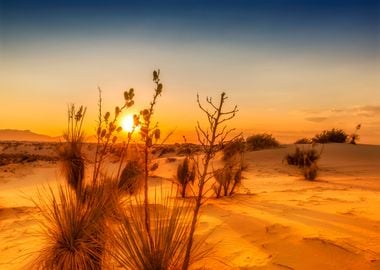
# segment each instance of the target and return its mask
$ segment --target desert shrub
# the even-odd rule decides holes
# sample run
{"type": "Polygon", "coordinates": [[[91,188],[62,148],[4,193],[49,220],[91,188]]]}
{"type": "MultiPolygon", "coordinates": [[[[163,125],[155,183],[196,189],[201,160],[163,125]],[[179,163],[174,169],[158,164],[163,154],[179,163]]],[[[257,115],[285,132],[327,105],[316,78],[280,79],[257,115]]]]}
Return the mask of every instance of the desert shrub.
{"type": "Polygon", "coordinates": [[[180,191],[182,198],[186,198],[186,192],[188,185],[193,184],[196,176],[196,168],[190,157],[187,156],[178,166],[177,169],[176,180],[178,183],[180,187],[180,191]]]}
{"type": "Polygon", "coordinates": [[[306,180],[315,180],[317,176],[318,168],[316,162],[312,162],[310,166],[305,166],[303,169],[304,176],[306,180]]]}
{"type": "Polygon", "coordinates": [[[246,139],[247,147],[248,151],[254,151],[259,150],[272,148],[279,147],[279,143],[271,134],[263,133],[262,134],[258,134],[250,136],[246,139]]]}
{"type": "Polygon", "coordinates": [[[36,269],[50,270],[89,269],[102,269],[102,262],[104,254],[104,245],[100,236],[105,233],[104,225],[106,213],[109,208],[109,202],[112,197],[112,193],[100,188],[86,194],[86,199],[79,200],[73,191],[65,187],[59,186],[57,195],[52,189],[46,190],[39,195],[39,200],[34,202],[44,218],[41,222],[43,230],[43,236],[45,239],[45,243],[40,252],[35,264],[36,269]]]}
{"type": "Polygon", "coordinates": [[[85,171],[85,160],[82,148],[84,140],[84,135],[82,129],[83,120],[86,112],[86,108],[80,107],[77,111],[74,105],[71,105],[68,110],[68,128],[63,137],[65,141],[60,149],[59,148],[58,154],[61,161],[61,169],[69,185],[79,194],[83,187],[83,183],[85,171]]]}
{"type": "MultiPolygon", "coordinates": [[[[191,217],[193,209],[190,201],[170,200],[168,196],[156,196],[156,198],[150,206],[150,216],[149,214],[152,238],[147,234],[145,224],[144,203],[138,200],[134,203],[129,204],[122,215],[122,221],[111,237],[112,248],[109,252],[122,269],[170,270],[182,269],[186,249],[190,231],[191,217]],[[162,202],[157,198],[162,197],[162,202]]],[[[193,261],[203,256],[200,252],[198,257],[196,247],[198,246],[194,246],[192,255],[193,261]]]]}
{"type": "Polygon", "coordinates": [[[242,166],[232,166],[228,163],[226,166],[222,168],[215,171],[214,172],[214,177],[216,181],[216,182],[214,186],[214,192],[217,198],[219,198],[222,196],[231,196],[234,192],[237,186],[241,184],[242,177],[242,173],[244,169],[242,166]]]}
{"type": "Polygon", "coordinates": [[[291,154],[288,153],[285,157],[285,159],[289,165],[294,165],[300,167],[309,166],[320,158],[320,156],[316,150],[317,149],[312,148],[308,149],[302,149],[298,147],[296,147],[295,152],[291,154]]]}
{"type": "Polygon", "coordinates": [[[295,152],[291,154],[286,154],[285,159],[289,165],[298,166],[303,172],[305,179],[309,180],[313,180],[316,178],[318,170],[317,162],[320,158],[322,152],[318,153],[314,147],[307,149],[302,149],[298,147],[296,147],[295,152]]]}
{"type": "Polygon", "coordinates": [[[337,129],[333,128],[332,130],[325,130],[320,133],[315,135],[312,139],[313,142],[316,143],[344,143],[347,141],[348,135],[341,129],[337,129]]]}
{"type": "Polygon", "coordinates": [[[308,138],[302,138],[297,140],[293,143],[296,144],[311,144],[312,142],[312,140],[308,138]]]}
{"type": "Polygon", "coordinates": [[[359,139],[360,138],[358,132],[360,130],[361,126],[361,124],[358,124],[356,127],[354,132],[350,135],[349,136],[349,142],[350,144],[354,144],[355,145],[359,139]]]}
{"type": "Polygon", "coordinates": [[[238,155],[244,152],[245,150],[245,143],[243,138],[238,138],[238,139],[228,142],[223,148],[223,160],[226,161],[230,159],[236,155],[238,155]]]}
{"type": "Polygon", "coordinates": [[[119,190],[125,192],[130,195],[136,194],[136,193],[141,187],[143,183],[144,176],[143,167],[142,169],[143,164],[140,162],[136,160],[129,160],[126,164],[121,174],[119,179],[118,186],[119,190]]]}

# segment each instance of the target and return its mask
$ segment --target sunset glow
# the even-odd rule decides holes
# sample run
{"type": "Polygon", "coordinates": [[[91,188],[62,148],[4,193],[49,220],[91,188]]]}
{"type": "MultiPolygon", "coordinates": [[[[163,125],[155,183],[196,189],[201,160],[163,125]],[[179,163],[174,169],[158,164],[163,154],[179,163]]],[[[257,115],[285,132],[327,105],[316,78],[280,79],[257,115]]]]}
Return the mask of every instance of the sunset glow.
{"type": "Polygon", "coordinates": [[[133,116],[133,115],[129,114],[131,115],[128,115],[124,116],[121,120],[121,125],[124,131],[128,132],[132,132],[133,130],[134,123],[133,116]]]}

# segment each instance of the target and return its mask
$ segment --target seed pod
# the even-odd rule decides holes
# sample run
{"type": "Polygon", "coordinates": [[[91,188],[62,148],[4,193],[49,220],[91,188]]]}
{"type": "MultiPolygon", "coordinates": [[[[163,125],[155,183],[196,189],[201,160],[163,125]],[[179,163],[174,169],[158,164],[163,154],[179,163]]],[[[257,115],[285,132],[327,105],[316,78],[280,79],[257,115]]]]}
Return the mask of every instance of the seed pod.
{"type": "Polygon", "coordinates": [[[107,111],[104,117],[105,121],[109,121],[108,120],[110,116],[110,113],[108,112],[107,111]]]}
{"type": "Polygon", "coordinates": [[[122,131],[122,127],[119,126],[116,131],[118,132],[118,133],[122,131]]]}
{"type": "Polygon", "coordinates": [[[135,114],[133,115],[134,125],[134,126],[138,126],[140,123],[139,116],[135,114]]]}
{"type": "Polygon", "coordinates": [[[112,143],[115,143],[117,139],[117,136],[114,136],[112,140],[112,143]]]}
{"type": "Polygon", "coordinates": [[[134,101],[133,100],[129,100],[131,101],[126,102],[126,105],[128,108],[134,105],[134,101]]]}
{"type": "Polygon", "coordinates": [[[150,171],[154,171],[158,169],[159,165],[158,163],[156,163],[152,164],[152,166],[150,167],[150,171]]]}
{"type": "Polygon", "coordinates": [[[117,117],[120,113],[121,111],[119,107],[117,107],[119,106],[115,107],[115,116],[117,117]]]}
{"type": "Polygon", "coordinates": [[[160,139],[160,129],[155,129],[154,132],[154,136],[156,140],[160,139]]]}
{"type": "Polygon", "coordinates": [[[158,80],[158,76],[159,76],[157,71],[155,71],[157,70],[153,71],[153,81],[157,81],[158,80]]]}
{"type": "Polygon", "coordinates": [[[125,101],[129,100],[129,92],[127,91],[124,92],[124,97],[125,101]]]}
{"type": "Polygon", "coordinates": [[[157,93],[160,94],[161,94],[163,87],[163,86],[160,82],[157,86],[157,93]]]}
{"type": "Polygon", "coordinates": [[[104,137],[106,134],[106,129],[103,129],[101,132],[101,137],[104,137]]]}
{"type": "Polygon", "coordinates": [[[151,147],[152,145],[152,138],[150,137],[148,137],[146,142],[148,147],[151,147]]]}
{"type": "Polygon", "coordinates": [[[97,132],[98,137],[101,133],[101,127],[98,127],[97,132]]]}

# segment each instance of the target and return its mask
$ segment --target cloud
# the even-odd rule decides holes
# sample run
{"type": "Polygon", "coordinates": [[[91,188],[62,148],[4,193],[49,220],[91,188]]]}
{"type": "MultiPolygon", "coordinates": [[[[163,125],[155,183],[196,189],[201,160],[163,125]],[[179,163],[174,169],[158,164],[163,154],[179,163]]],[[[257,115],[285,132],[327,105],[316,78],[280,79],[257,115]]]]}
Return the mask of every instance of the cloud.
{"type": "Polygon", "coordinates": [[[308,121],[314,122],[318,122],[316,123],[322,122],[328,119],[328,117],[306,117],[308,118],[304,118],[308,121]]]}

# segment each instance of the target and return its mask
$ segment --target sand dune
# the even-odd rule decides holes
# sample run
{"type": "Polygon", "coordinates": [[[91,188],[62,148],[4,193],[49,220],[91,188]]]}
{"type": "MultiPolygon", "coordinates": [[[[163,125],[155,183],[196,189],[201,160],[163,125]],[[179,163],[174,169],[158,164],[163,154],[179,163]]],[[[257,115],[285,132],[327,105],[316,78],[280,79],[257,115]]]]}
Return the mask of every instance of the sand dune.
{"type": "MultiPolygon", "coordinates": [[[[343,145],[331,144],[324,147],[322,159],[319,164],[321,170],[317,181],[305,181],[299,171],[283,162],[284,155],[294,149],[293,145],[275,149],[246,153],[246,160],[248,167],[243,184],[236,195],[230,198],[210,199],[204,207],[198,229],[198,236],[210,234],[205,244],[210,246],[216,244],[215,251],[204,267],[210,269],[380,269],[380,146],[366,145],[343,145]]],[[[37,233],[39,215],[29,198],[35,195],[38,187],[47,183],[53,185],[62,181],[55,162],[39,161],[20,164],[11,164],[0,166],[0,261],[0,269],[25,269],[25,265],[38,249],[41,239],[37,233]]],[[[162,184],[169,188],[179,160],[175,153],[168,153],[157,159],[160,166],[155,173],[153,185],[162,184]],[[174,158],[168,163],[168,157],[174,158]]],[[[53,153],[51,146],[45,146],[45,154],[53,153]]],[[[36,148],[30,147],[29,152],[36,148]]]]}

